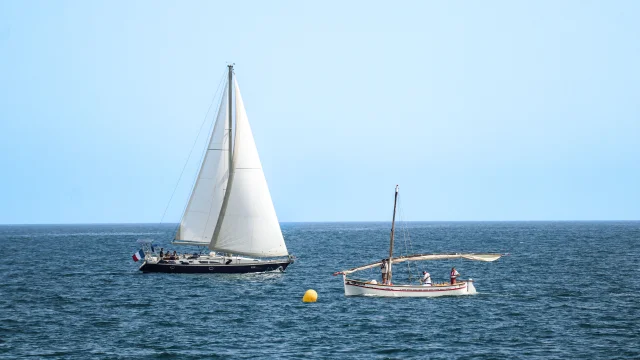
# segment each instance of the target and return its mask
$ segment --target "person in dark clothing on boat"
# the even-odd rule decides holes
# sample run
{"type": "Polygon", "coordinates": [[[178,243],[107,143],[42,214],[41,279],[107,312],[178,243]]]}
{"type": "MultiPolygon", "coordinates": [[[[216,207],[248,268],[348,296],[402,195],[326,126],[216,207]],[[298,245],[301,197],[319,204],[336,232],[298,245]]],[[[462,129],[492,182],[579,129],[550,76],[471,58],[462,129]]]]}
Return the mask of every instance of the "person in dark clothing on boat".
{"type": "Polygon", "coordinates": [[[381,264],[382,280],[382,284],[387,284],[388,276],[388,263],[386,259],[383,259],[381,264]]]}
{"type": "Polygon", "coordinates": [[[164,255],[164,251],[162,247],[160,250],[159,256],[161,260],[162,259],[164,255]]]}

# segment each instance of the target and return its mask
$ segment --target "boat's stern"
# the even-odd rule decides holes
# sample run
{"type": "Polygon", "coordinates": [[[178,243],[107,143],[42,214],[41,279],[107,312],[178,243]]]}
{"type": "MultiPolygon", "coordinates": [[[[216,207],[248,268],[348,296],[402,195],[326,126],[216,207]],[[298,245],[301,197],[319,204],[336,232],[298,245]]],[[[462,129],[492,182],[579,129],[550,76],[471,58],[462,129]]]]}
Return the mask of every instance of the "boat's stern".
{"type": "Polygon", "coordinates": [[[140,267],[139,268],[140,271],[144,271],[146,267],[150,264],[157,264],[158,260],[157,258],[153,257],[145,257],[145,258],[140,267]]]}
{"type": "Polygon", "coordinates": [[[468,279],[470,280],[466,281],[467,285],[467,292],[470,296],[471,295],[477,294],[477,292],[474,285],[474,281],[472,279],[468,279]]]}

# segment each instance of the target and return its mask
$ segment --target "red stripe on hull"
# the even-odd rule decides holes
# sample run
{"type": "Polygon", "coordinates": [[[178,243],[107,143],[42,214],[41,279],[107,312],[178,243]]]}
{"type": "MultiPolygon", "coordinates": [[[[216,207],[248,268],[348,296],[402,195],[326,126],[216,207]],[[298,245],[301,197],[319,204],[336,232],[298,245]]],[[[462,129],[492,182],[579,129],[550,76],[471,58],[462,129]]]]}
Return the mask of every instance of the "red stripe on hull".
{"type": "Polygon", "coordinates": [[[448,291],[452,291],[461,290],[466,288],[466,282],[464,286],[456,288],[442,289],[426,289],[422,290],[418,289],[393,289],[377,288],[360,285],[347,283],[346,285],[349,286],[354,286],[368,289],[386,291],[410,292],[433,292],[448,291]]]}

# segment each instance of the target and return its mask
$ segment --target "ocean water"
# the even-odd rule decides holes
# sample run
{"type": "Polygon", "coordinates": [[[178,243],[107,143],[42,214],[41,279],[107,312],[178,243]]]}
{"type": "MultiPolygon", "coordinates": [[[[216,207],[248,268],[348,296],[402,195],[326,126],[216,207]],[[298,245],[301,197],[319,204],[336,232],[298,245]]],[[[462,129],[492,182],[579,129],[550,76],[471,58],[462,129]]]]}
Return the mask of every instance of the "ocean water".
{"type": "MultiPolygon", "coordinates": [[[[321,358],[440,359],[495,359],[640,358],[640,222],[428,222],[403,224],[398,230],[396,254],[438,252],[498,252],[510,254],[491,264],[463,260],[414,263],[410,270],[405,263],[394,266],[394,282],[409,280],[409,271],[429,270],[435,280],[446,280],[449,268],[455,265],[464,278],[474,278],[479,295],[422,299],[345,298],[341,278],[332,276],[333,272],[376,261],[388,255],[389,223],[287,223],[282,226],[289,251],[299,258],[285,273],[220,275],[142,274],[131,258],[138,238],[152,238],[167,249],[186,250],[169,244],[175,225],[106,225],[0,226],[0,275],[0,358],[109,359],[321,358]],[[300,301],[306,289],[314,289],[319,293],[318,303],[306,304],[300,301]]],[[[379,278],[379,271],[363,272],[364,278],[379,278]]]]}

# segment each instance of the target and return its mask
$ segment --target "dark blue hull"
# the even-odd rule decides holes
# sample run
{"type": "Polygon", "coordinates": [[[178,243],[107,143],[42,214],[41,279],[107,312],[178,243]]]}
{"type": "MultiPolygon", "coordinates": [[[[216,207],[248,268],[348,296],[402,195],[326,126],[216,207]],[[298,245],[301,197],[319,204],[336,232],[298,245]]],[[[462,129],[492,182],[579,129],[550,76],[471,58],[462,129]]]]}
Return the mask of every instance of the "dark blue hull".
{"type": "Polygon", "coordinates": [[[244,264],[240,265],[228,264],[230,265],[218,264],[213,265],[175,264],[166,263],[150,264],[146,263],[141,266],[139,270],[144,272],[177,273],[254,273],[279,270],[284,271],[291,262],[292,261],[283,261],[281,262],[271,262],[259,264],[244,264]]]}

